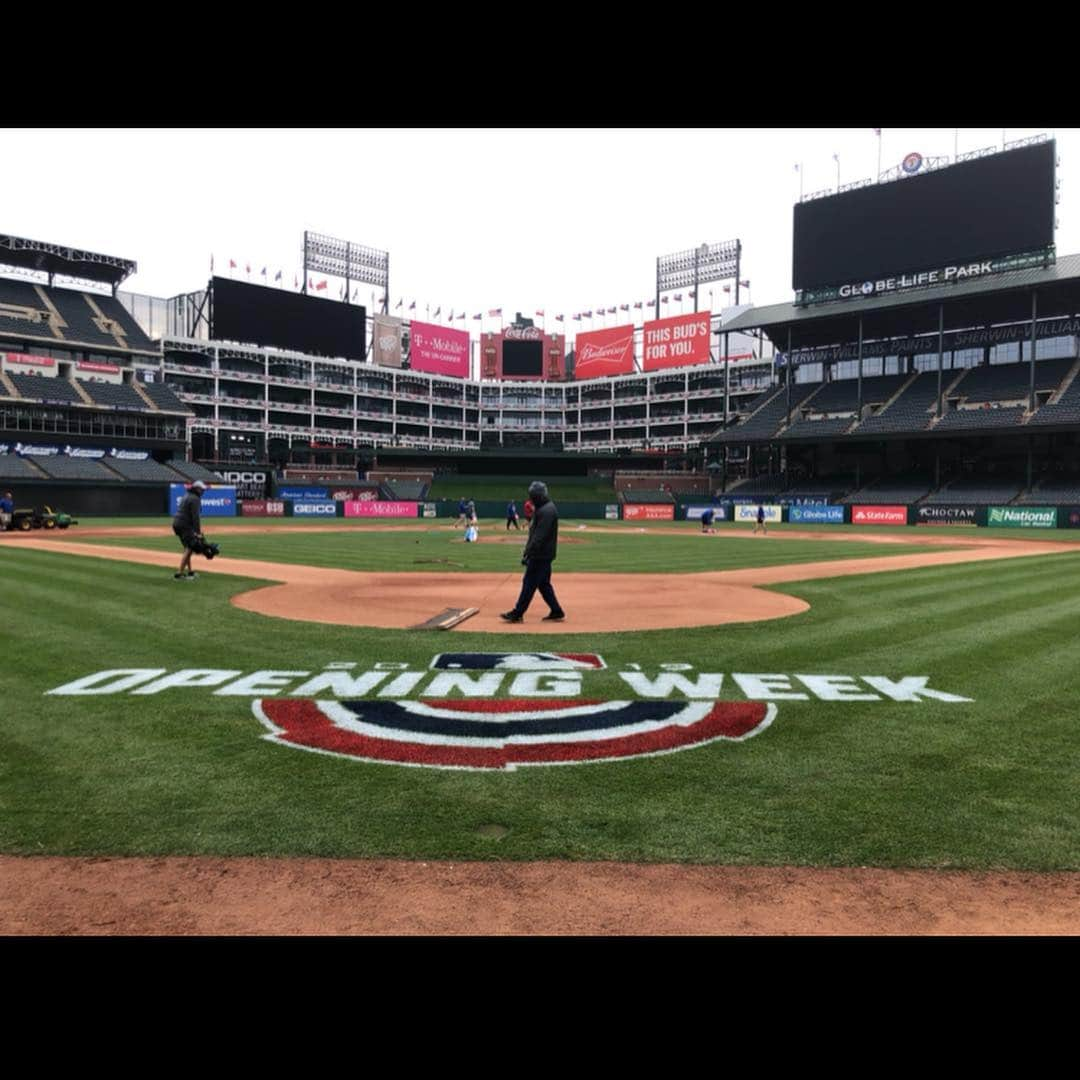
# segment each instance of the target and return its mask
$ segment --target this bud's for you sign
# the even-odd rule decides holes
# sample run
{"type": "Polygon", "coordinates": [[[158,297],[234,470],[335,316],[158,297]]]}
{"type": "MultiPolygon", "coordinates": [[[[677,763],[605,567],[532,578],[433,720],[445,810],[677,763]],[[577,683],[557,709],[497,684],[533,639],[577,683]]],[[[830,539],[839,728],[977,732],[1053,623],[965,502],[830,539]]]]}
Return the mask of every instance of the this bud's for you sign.
{"type": "Polygon", "coordinates": [[[644,352],[644,371],[663,368],[705,363],[709,361],[710,329],[710,313],[706,311],[687,314],[645,323],[643,328],[644,352]]]}

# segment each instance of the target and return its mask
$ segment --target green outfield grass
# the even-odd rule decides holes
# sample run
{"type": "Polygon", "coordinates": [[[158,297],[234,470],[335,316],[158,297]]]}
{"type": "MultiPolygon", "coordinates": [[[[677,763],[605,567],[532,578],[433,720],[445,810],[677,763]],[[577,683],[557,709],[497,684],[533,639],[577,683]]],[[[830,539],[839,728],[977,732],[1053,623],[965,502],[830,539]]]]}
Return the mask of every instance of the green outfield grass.
{"type": "MultiPolygon", "coordinates": [[[[470,498],[475,500],[512,499],[518,501],[520,513],[530,483],[538,478],[534,476],[492,476],[447,475],[436,477],[427,494],[428,500],[470,498]]],[[[571,477],[567,478],[553,478],[548,481],[553,498],[567,501],[615,503],[617,495],[613,486],[591,477],[571,477]]]]}
{"type": "MultiPolygon", "coordinates": [[[[1080,672],[1074,635],[1080,614],[1080,552],[792,584],[781,589],[812,604],[802,615],[770,622],[685,630],[586,635],[425,633],[336,627],[265,617],[231,607],[229,597],[259,583],[216,573],[182,585],[153,567],[29,550],[8,538],[0,546],[6,605],[0,646],[0,851],[32,854],[298,854],[348,857],[671,860],[713,863],[1052,869],[1080,869],[1080,672]],[[773,725],[742,743],[718,742],[659,757],[501,772],[445,771],[371,763],[305,752],[267,741],[247,696],[216,697],[211,689],[169,689],[155,695],[54,696],[45,691],[100,670],[130,668],[320,671],[331,662],[356,662],[358,672],[388,661],[426,670],[437,652],[525,649],[599,652],[609,667],[584,676],[583,695],[604,700],[636,696],[620,674],[636,664],[651,679],[662,663],[689,664],[688,677],[723,671],[720,699],[745,700],[731,673],[769,673],[794,675],[927,676],[931,687],[972,701],[778,701],[773,725]],[[499,840],[487,834],[492,824],[508,830],[499,840]]],[[[897,548],[858,543],[631,535],[598,527],[581,533],[590,543],[561,547],[556,569],[706,569],[892,552],[897,548]]],[[[441,552],[478,570],[513,566],[513,546],[460,545],[418,523],[421,534],[355,533],[227,537],[227,555],[336,565],[399,569],[416,552],[441,552]]],[[[995,530],[1013,539],[1072,540],[1069,530],[995,530]]],[[[957,529],[965,537],[992,535],[989,530],[957,529]]]]}
{"type": "MultiPolygon", "coordinates": [[[[342,531],[276,532],[218,532],[217,539],[223,556],[366,571],[441,570],[452,572],[511,570],[519,564],[520,550],[515,541],[525,544],[526,530],[506,532],[505,522],[482,522],[480,544],[465,544],[462,529],[451,531],[445,518],[441,523],[417,522],[388,531],[344,527],[342,531]]],[[[922,546],[893,547],[847,540],[785,540],[778,544],[748,530],[744,539],[702,535],[696,522],[680,536],[645,533],[629,524],[614,528],[595,522],[561,522],[556,572],[610,572],[687,573],[809,561],[867,557],[931,550],[922,546]]],[[[173,552],[180,558],[180,544],[172,533],[160,537],[86,538],[86,542],[106,546],[121,545],[173,552]]],[[[214,539],[214,525],[210,519],[203,522],[205,534],[214,539]]]]}

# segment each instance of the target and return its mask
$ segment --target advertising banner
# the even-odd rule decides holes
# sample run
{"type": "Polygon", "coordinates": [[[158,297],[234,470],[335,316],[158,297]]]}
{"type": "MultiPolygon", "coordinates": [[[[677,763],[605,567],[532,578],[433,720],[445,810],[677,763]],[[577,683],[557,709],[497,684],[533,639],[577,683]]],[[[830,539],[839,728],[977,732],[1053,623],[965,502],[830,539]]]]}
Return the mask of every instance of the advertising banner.
{"type": "Polygon", "coordinates": [[[907,525],[907,506],[870,506],[852,506],[851,524],[868,525],[907,525]]]}
{"type": "Polygon", "coordinates": [[[338,504],[332,501],[310,501],[293,501],[292,506],[292,515],[307,517],[336,517],[338,504]]]}
{"type": "Polygon", "coordinates": [[[824,504],[803,504],[789,506],[789,522],[810,524],[844,523],[844,507],[824,504]]]}
{"type": "Polygon", "coordinates": [[[143,461],[148,460],[150,456],[149,451],[136,451],[120,449],[114,447],[110,449],[108,456],[120,460],[143,461]]]}
{"type": "Polygon", "coordinates": [[[723,506],[711,505],[707,506],[703,505],[694,505],[685,507],[685,516],[686,520],[700,520],[705,510],[710,509],[714,512],[714,521],[724,521],[728,520],[728,508],[723,506]]]}
{"type": "Polygon", "coordinates": [[[267,494],[268,474],[265,470],[225,470],[219,470],[224,480],[232,484],[236,487],[239,499],[243,501],[265,499],[267,494]]]}
{"type": "Polygon", "coordinates": [[[344,502],[344,516],[348,518],[365,517],[400,518],[404,517],[413,518],[417,516],[418,503],[414,501],[352,500],[344,502]]]}
{"type": "Polygon", "coordinates": [[[412,370],[465,378],[469,378],[469,334],[464,331],[413,321],[410,325],[410,366],[412,370]]]}
{"type": "Polygon", "coordinates": [[[1075,506],[1061,509],[1059,524],[1061,527],[1080,528],[1080,507],[1075,506]]]}
{"type": "Polygon", "coordinates": [[[44,446],[16,443],[14,449],[16,454],[23,456],[49,457],[58,455],[62,452],[60,446],[44,446]]]}
{"type": "Polygon", "coordinates": [[[673,504],[623,504],[623,520],[674,520],[674,512],[675,508],[673,504]]]}
{"type": "Polygon", "coordinates": [[[616,504],[605,504],[605,511],[604,516],[606,520],[619,520],[619,506],[616,504]]]}
{"type": "Polygon", "coordinates": [[[67,444],[63,449],[63,454],[69,457],[87,459],[98,460],[105,458],[107,452],[103,449],[98,449],[82,447],[73,447],[67,444]]]}
{"type": "Polygon", "coordinates": [[[364,485],[329,489],[329,497],[337,502],[378,500],[379,496],[379,490],[377,485],[364,485]]]}
{"type": "Polygon", "coordinates": [[[375,364],[400,368],[402,364],[401,331],[402,319],[392,316],[381,314],[373,316],[373,357],[375,364]]]}
{"type": "Polygon", "coordinates": [[[316,500],[329,498],[328,489],[319,487],[299,486],[280,486],[276,494],[278,498],[292,500],[316,500]]]}
{"type": "MultiPolygon", "coordinates": [[[[237,513],[235,488],[228,486],[209,488],[203,494],[200,501],[200,513],[202,517],[234,517],[237,513]]],[[[188,491],[187,484],[169,484],[169,490],[167,512],[172,515],[176,514],[181,500],[188,491]]]]}
{"type": "Polygon", "coordinates": [[[55,366],[56,361],[52,358],[34,356],[15,353],[7,353],[7,359],[9,363],[32,366],[43,367],[51,367],[55,366]]]}
{"type": "Polygon", "coordinates": [[[968,525],[973,526],[977,525],[976,517],[977,507],[969,505],[961,505],[937,504],[935,505],[921,505],[916,508],[916,525],[968,525]]]}
{"type": "Polygon", "coordinates": [[[1058,512],[1056,507],[988,507],[987,526],[1016,527],[1056,528],[1058,512]]]}
{"type": "Polygon", "coordinates": [[[105,373],[116,374],[121,370],[119,366],[106,363],[86,361],[78,361],[76,366],[80,370],[92,371],[105,373]]]}
{"type": "Polygon", "coordinates": [[[578,334],[576,341],[574,379],[587,379],[634,372],[633,341],[634,325],[621,326],[578,334]]]}
{"type": "Polygon", "coordinates": [[[644,350],[643,369],[649,371],[664,368],[706,363],[710,358],[710,312],[704,311],[644,323],[643,332],[644,350]]]}
{"type": "MultiPolygon", "coordinates": [[[[735,521],[748,522],[757,522],[758,503],[747,503],[745,504],[736,504],[733,508],[735,521]]],[[[761,504],[764,511],[764,520],[769,523],[780,523],[782,519],[782,506],[775,504],[761,504]]]]}
{"type": "Polygon", "coordinates": [[[437,515],[437,507],[436,503],[426,502],[422,504],[422,516],[425,518],[435,518],[437,515]]]}
{"type": "Polygon", "coordinates": [[[286,506],[284,501],[278,500],[244,500],[239,503],[241,516],[274,517],[285,516],[286,506]]]}

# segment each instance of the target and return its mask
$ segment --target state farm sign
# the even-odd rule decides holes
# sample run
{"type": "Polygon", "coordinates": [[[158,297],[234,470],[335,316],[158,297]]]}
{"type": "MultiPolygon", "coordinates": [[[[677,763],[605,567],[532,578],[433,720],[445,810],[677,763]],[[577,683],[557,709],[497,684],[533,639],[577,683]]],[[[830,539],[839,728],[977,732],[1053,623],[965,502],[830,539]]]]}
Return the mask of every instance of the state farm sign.
{"type": "Polygon", "coordinates": [[[853,506],[851,520],[853,524],[875,525],[907,525],[907,506],[853,506]]]}

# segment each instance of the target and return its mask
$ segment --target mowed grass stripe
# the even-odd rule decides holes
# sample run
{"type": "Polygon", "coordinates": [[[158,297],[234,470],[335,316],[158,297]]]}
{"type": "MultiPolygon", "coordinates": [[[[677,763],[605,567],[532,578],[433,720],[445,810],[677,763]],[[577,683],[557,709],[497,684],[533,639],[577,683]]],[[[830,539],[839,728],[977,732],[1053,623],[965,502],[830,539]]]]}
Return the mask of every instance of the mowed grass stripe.
{"type": "MultiPolygon", "coordinates": [[[[588,532],[563,527],[554,572],[685,573],[854,558],[870,558],[942,550],[938,547],[917,545],[891,546],[853,541],[773,540],[765,537],[732,539],[703,536],[623,535],[612,532],[588,532]]],[[[227,557],[376,572],[437,571],[451,573],[506,571],[518,567],[525,534],[511,542],[465,544],[458,532],[409,530],[398,532],[341,532],[266,534],[221,534],[218,539],[222,555],[227,557]]],[[[88,543],[110,546],[120,545],[176,553],[178,563],[182,551],[174,536],[161,537],[87,538],[88,543]]],[[[213,540],[212,527],[207,524],[205,531],[213,540]]],[[[204,565],[197,557],[194,566],[204,565]]]]}
{"type": "MultiPolygon", "coordinates": [[[[227,596],[256,582],[211,574],[188,586],[157,568],[3,549],[0,563],[28,597],[4,642],[9,663],[0,672],[7,712],[0,723],[4,762],[0,843],[4,850],[97,853],[199,852],[448,858],[614,858],[786,864],[1080,868],[1075,711],[1080,675],[1068,658],[1080,579],[1080,559],[1036,558],[792,584],[783,589],[811,599],[812,610],[790,620],[688,631],[599,635],[588,644],[613,666],[588,684],[602,697],[632,696],[617,674],[620,664],[682,660],[706,671],[927,674],[931,686],[975,697],[973,704],[783,701],[772,729],[745,743],[708,746],[667,757],[500,775],[436,773],[326,758],[267,744],[245,698],[216,698],[208,691],[170,691],[155,697],[43,698],[44,688],[111,666],[279,667],[316,670],[330,660],[400,659],[422,668],[445,647],[504,648],[522,638],[502,634],[447,638],[268,621],[230,607],[227,596]],[[989,633],[964,597],[1003,617],[989,633]],[[476,831],[492,821],[511,829],[496,846],[476,831]],[[904,583],[917,584],[918,602],[904,603],[904,583]]],[[[542,647],[581,651],[581,640],[544,638],[542,647]]],[[[728,677],[723,696],[739,697],[728,677]]]]}

